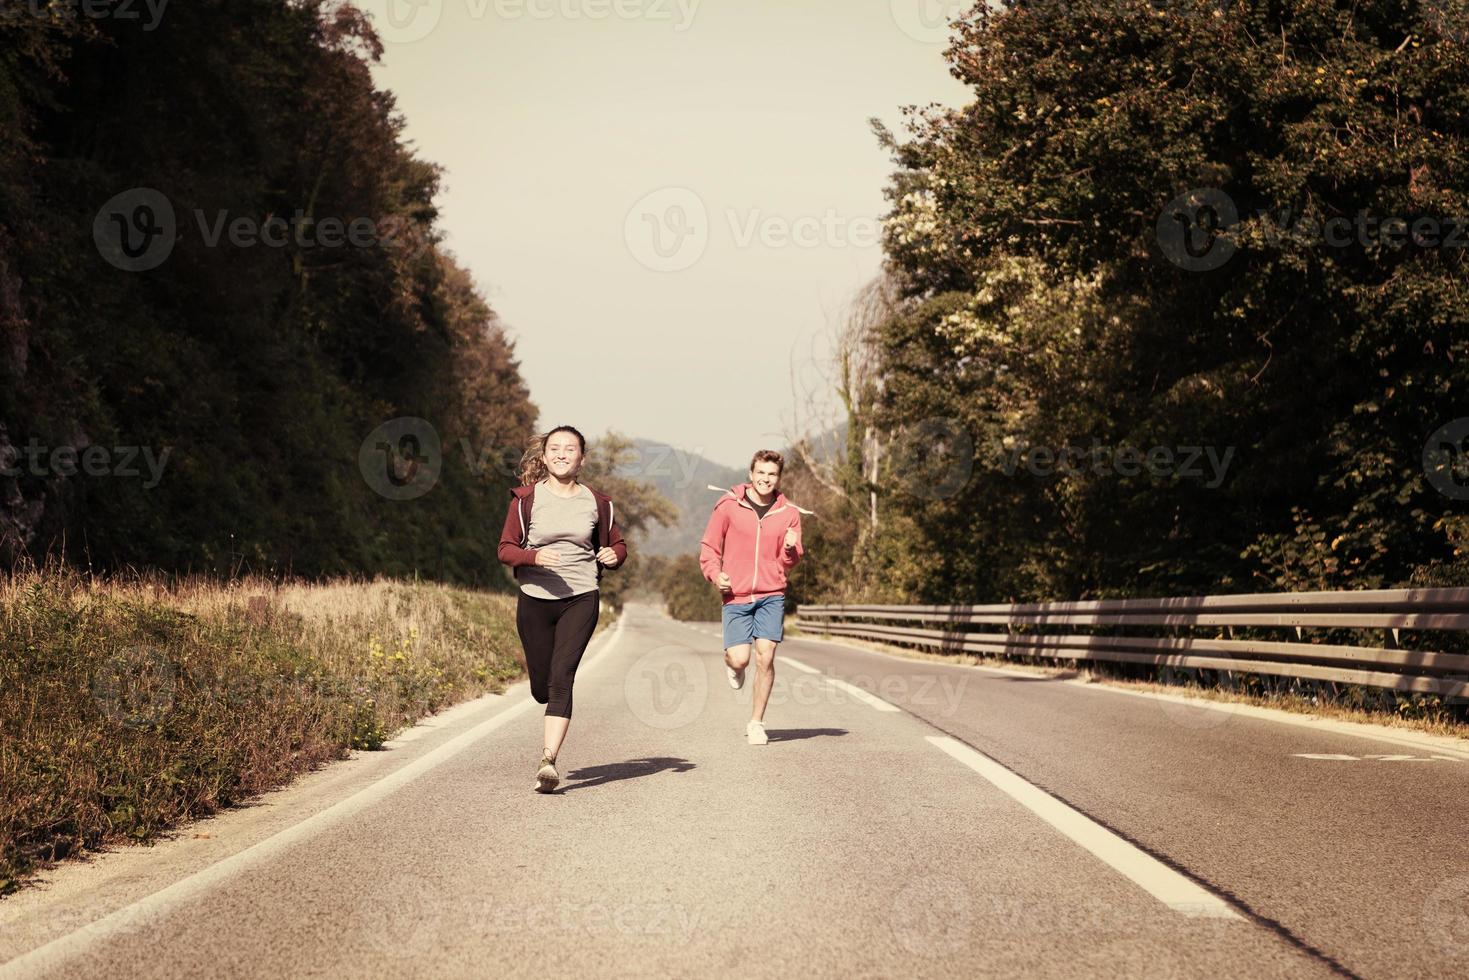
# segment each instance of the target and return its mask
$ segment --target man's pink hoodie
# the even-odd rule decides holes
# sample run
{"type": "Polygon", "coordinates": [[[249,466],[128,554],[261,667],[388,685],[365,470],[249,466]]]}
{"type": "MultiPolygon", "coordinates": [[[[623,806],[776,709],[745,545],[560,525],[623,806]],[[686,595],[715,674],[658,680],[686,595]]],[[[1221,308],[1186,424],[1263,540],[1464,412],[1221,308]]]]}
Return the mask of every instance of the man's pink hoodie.
{"type": "Polygon", "coordinates": [[[724,604],[747,603],[766,596],[783,594],[787,583],[786,572],[803,556],[800,511],[778,490],[772,507],[761,520],[745,496],[750,483],[742,483],[730,489],[716,504],[702,537],[699,560],[704,577],[714,584],[722,570],[731,578],[732,592],[723,596],[724,604]],[[795,528],[797,541],[791,550],[783,547],[787,528],[795,528]]]}

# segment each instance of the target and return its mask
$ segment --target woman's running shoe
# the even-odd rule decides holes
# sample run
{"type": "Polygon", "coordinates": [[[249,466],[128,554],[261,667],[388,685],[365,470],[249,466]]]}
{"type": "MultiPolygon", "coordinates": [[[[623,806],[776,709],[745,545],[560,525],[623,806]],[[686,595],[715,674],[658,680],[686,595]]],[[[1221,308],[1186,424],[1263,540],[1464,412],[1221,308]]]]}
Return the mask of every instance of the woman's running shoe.
{"type": "Polygon", "coordinates": [[[560,781],[560,777],[554,763],[554,758],[548,753],[544,753],[536,777],[535,791],[543,793],[551,793],[560,781]]]}

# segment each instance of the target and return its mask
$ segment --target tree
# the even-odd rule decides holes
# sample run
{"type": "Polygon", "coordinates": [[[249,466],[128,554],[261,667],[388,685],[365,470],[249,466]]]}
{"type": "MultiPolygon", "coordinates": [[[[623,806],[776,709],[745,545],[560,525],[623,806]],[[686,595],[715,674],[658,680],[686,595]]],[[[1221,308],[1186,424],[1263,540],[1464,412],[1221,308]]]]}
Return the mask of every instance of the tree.
{"type": "Polygon", "coordinates": [[[326,0],[199,0],[169,7],[162,27],[148,32],[138,19],[80,17],[73,4],[46,4],[48,15],[0,18],[0,114],[13,138],[0,153],[0,459],[10,465],[35,445],[44,455],[0,470],[0,561],[55,554],[100,570],[128,565],[213,572],[416,575],[483,584],[509,584],[485,530],[502,519],[507,475],[483,469],[459,447],[493,445],[528,429],[536,417],[508,339],[465,271],[436,245],[438,168],[411,152],[392,96],[372,85],[371,66],[383,47],[358,9],[326,0]],[[171,251],[154,269],[118,268],[94,241],[94,226],[144,216],[127,205],[145,191],[151,216],[163,199],[178,221],[171,251]],[[399,500],[374,486],[358,464],[379,425],[411,419],[421,446],[414,462],[438,473],[420,496],[399,500]],[[52,466],[55,449],[99,452],[110,465],[91,473],[52,466]],[[138,476],[140,450],[167,460],[155,482],[138,476]],[[239,221],[261,233],[236,236],[230,229],[239,221]]]}
{"type": "Polygon", "coordinates": [[[1463,412],[1453,398],[1467,380],[1463,252],[1401,230],[1429,226],[1452,238],[1469,206],[1469,62],[1463,36],[1424,5],[1378,2],[1346,6],[1314,0],[1181,0],[1161,7],[1147,0],[1018,0],[994,11],[981,5],[959,23],[947,61],[974,96],[964,108],[912,110],[906,140],[879,131],[895,156],[884,242],[901,307],[882,327],[881,428],[917,432],[908,459],[954,442],[954,431],[923,432],[928,420],[953,420],[974,443],[974,470],[950,492],[926,492],[904,463],[887,467],[880,492],[904,526],[883,534],[892,555],[924,555],[896,587],[927,598],[1059,598],[1299,585],[1302,561],[1323,586],[1405,583],[1418,571],[1462,559],[1463,519],[1455,499],[1430,485],[1423,458],[1430,434],[1463,412]],[[1171,469],[1127,475],[1117,457],[1127,447],[1172,451],[1171,469]],[[1177,464],[1186,447],[1213,447],[1224,471],[1191,479],[1177,464]],[[1343,242],[1327,236],[1335,218],[1353,229],[1343,242]]]}

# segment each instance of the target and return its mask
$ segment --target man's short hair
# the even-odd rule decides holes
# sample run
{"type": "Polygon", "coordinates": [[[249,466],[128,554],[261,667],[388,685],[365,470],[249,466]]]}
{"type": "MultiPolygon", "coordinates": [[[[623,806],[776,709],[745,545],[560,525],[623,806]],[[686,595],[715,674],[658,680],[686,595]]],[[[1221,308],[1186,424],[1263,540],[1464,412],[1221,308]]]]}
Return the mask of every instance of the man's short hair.
{"type": "Polygon", "coordinates": [[[758,463],[763,462],[772,462],[776,464],[778,476],[783,473],[784,461],[782,454],[773,450],[763,449],[756,452],[752,458],[749,469],[753,471],[758,463]]]}

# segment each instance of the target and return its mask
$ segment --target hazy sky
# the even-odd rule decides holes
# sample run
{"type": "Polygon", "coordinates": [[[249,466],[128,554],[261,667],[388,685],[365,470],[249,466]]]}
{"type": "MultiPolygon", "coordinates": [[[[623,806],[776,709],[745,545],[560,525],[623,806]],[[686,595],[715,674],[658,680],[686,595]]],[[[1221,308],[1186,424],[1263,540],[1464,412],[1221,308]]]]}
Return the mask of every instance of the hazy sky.
{"type": "Polygon", "coordinates": [[[963,5],[956,0],[416,0],[358,0],[373,16],[388,46],[377,81],[396,93],[418,152],[447,169],[440,205],[448,246],[468,268],[511,332],[543,426],[567,422],[592,435],[611,429],[692,449],[726,465],[744,465],[755,448],[780,445],[793,417],[793,365],[809,384],[811,358],[854,294],[880,267],[879,221],[890,162],[868,130],[872,115],[897,128],[903,104],[962,103],[967,91],[946,73],[944,23],[963,5]]]}

